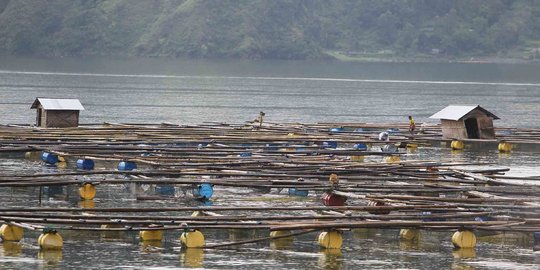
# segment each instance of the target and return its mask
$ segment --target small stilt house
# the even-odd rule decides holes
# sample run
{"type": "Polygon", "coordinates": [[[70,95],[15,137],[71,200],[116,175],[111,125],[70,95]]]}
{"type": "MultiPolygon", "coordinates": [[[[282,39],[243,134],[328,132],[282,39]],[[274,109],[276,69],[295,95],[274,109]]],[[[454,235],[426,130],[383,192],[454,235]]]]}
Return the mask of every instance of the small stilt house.
{"type": "Polygon", "coordinates": [[[495,139],[495,134],[493,120],[500,119],[500,118],[478,105],[451,105],[429,117],[435,119],[440,119],[441,123],[443,138],[448,139],[495,139]]]}
{"type": "Polygon", "coordinates": [[[61,128],[68,127],[77,127],[79,124],[79,112],[84,109],[82,105],[78,99],[60,99],[40,98],[36,98],[30,109],[37,109],[36,125],[40,127],[57,127],[61,128]]]}

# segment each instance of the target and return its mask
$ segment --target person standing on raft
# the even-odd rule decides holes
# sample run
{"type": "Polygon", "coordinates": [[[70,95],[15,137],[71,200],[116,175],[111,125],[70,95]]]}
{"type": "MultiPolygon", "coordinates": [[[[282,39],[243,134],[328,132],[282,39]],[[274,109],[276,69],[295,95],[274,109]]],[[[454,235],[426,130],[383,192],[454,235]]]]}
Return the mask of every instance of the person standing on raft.
{"type": "Polygon", "coordinates": [[[415,129],[416,128],[414,118],[413,120],[412,116],[408,116],[409,122],[409,131],[412,137],[413,135],[414,137],[414,133],[415,129]]]}

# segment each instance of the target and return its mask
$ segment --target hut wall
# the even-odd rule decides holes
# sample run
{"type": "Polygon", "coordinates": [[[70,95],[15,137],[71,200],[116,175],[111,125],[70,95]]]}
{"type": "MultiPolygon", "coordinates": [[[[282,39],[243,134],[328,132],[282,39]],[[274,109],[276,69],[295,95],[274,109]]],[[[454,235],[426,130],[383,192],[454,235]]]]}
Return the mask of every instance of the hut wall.
{"type": "Polygon", "coordinates": [[[495,130],[493,124],[493,119],[487,116],[483,115],[484,116],[478,116],[477,119],[479,129],[479,133],[480,139],[494,139],[495,137],[495,130]]]}
{"type": "Polygon", "coordinates": [[[67,110],[49,110],[44,113],[45,117],[46,117],[42,124],[45,123],[45,127],[77,127],[79,123],[79,111],[67,110]]]}
{"type": "Polygon", "coordinates": [[[461,120],[456,121],[448,120],[441,119],[441,123],[443,138],[448,139],[466,139],[467,137],[467,133],[466,131],[464,122],[461,120]]]}

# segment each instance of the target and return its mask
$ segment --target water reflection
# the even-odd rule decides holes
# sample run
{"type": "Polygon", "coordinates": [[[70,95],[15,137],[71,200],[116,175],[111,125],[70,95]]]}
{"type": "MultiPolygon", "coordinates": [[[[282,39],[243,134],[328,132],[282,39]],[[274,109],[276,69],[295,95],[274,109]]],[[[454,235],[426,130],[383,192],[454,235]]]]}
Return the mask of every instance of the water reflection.
{"type": "Polygon", "coordinates": [[[17,257],[20,256],[22,251],[22,247],[20,243],[18,242],[17,242],[6,241],[2,243],[2,247],[0,255],[3,257],[5,256],[9,257],[9,256],[13,257],[17,257]]]}
{"type": "Polygon", "coordinates": [[[190,268],[198,268],[203,267],[204,257],[204,250],[199,248],[187,248],[182,250],[180,254],[180,260],[182,264],[182,266],[190,268]]]}
{"type": "Polygon", "coordinates": [[[461,259],[465,259],[476,258],[476,252],[475,248],[457,248],[452,251],[452,254],[455,259],[456,258],[461,259]]]}
{"type": "Polygon", "coordinates": [[[57,266],[61,262],[63,257],[62,250],[40,250],[38,253],[38,258],[44,261],[46,267],[52,267],[57,266]]]}
{"type": "Polygon", "coordinates": [[[161,252],[162,248],[162,241],[142,241],[141,244],[141,252],[150,253],[157,253],[161,252]]]}
{"type": "Polygon", "coordinates": [[[330,270],[339,270],[343,268],[343,258],[342,260],[343,255],[341,250],[339,249],[325,249],[321,251],[320,252],[321,256],[320,256],[318,261],[318,265],[321,269],[330,270]]]}

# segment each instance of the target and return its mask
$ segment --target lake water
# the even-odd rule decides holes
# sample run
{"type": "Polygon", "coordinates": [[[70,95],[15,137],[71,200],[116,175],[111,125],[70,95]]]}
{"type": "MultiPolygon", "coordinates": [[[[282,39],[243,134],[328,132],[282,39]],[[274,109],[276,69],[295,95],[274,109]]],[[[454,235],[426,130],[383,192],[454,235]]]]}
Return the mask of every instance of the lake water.
{"type": "MultiPolygon", "coordinates": [[[[86,109],[81,115],[81,123],[100,123],[104,122],[197,124],[207,121],[237,123],[252,120],[263,110],[266,114],[266,120],[272,122],[406,122],[407,115],[413,115],[418,122],[437,122],[427,117],[450,104],[479,104],[502,118],[494,123],[499,126],[540,128],[540,65],[526,64],[472,64],[295,62],[277,61],[199,61],[152,59],[65,58],[61,59],[45,59],[0,57],[0,123],[34,124],[35,112],[29,109],[35,97],[79,98],[86,109]]],[[[197,267],[209,269],[431,269],[539,269],[539,255],[531,250],[531,239],[521,235],[502,240],[484,239],[473,254],[464,254],[452,249],[449,232],[425,232],[422,241],[417,246],[400,243],[395,230],[354,230],[345,234],[344,248],[339,252],[321,251],[315,244],[313,235],[300,236],[291,244],[276,247],[265,243],[227,250],[183,251],[179,247],[178,233],[168,233],[161,247],[146,247],[139,244],[135,234],[127,234],[113,240],[94,234],[65,232],[65,249],[60,253],[41,253],[35,242],[36,235],[29,234],[20,245],[0,244],[0,268],[27,269],[39,268],[154,269],[167,269],[183,267],[197,267]]],[[[423,159],[435,157],[439,159],[492,162],[499,166],[511,168],[510,175],[530,176],[539,175],[537,154],[521,152],[501,156],[495,151],[454,154],[447,149],[432,148],[409,154],[406,159],[423,159]]],[[[214,201],[215,205],[260,205],[271,204],[294,205],[320,205],[319,198],[315,193],[304,199],[291,200],[284,194],[271,193],[260,196],[243,190],[223,188],[216,191],[220,196],[214,201]]],[[[135,201],[121,185],[97,194],[97,207],[126,206],[133,207],[170,206],[192,204],[184,201],[135,201]]],[[[37,172],[55,170],[17,156],[1,156],[0,167],[1,172],[37,172]]],[[[20,190],[0,189],[0,197],[5,206],[21,205],[34,206],[38,203],[35,189],[20,190]]],[[[220,243],[230,240],[256,236],[265,237],[267,232],[262,231],[247,235],[241,232],[207,231],[209,242],[220,243]]],[[[44,206],[77,206],[77,201],[52,199],[44,202],[44,206]]]]}

